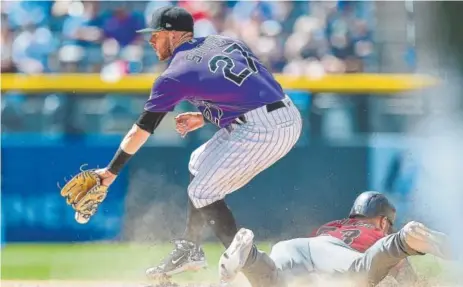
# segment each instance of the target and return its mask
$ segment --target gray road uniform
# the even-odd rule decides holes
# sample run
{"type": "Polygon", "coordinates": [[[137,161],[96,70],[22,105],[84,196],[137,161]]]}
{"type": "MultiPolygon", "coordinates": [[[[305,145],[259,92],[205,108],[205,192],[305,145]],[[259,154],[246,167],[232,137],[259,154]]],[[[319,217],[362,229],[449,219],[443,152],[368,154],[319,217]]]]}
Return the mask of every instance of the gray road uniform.
{"type": "Polygon", "coordinates": [[[428,253],[444,258],[448,258],[447,237],[441,233],[430,229],[418,222],[410,222],[397,232],[387,235],[364,218],[382,217],[388,220],[391,228],[395,219],[395,209],[385,196],[376,192],[365,192],[358,197],[350,213],[350,218],[334,221],[321,226],[310,238],[299,238],[280,242],[273,246],[270,256],[258,250],[253,243],[253,231],[243,228],[237,233],[231,245],[220,258],[219,265],[219,272],[222,282],[231,282],[239,271],[244,273],[253,287],[267,287],[302,286],[313,286],[318,279],[326,277],[332,279],[355,279],[355,286],[359,286],[359,282],[367,286],[376,286],[395,267],[405,259],[410,256],[428,253]]]}
{"type": "MultiPolygon", "coordinates": [[[[369,285],[376,285],[388,274],[391,269],[408,256],[421,254],[409,247],[401,238],[403,232],[399,232],[380,239],[363,253],[354,249],[344,241],[340,239],[329,235],[310,238],[301,238],[284,241],[278,243],[273,247],[269,257],[275,266],[275,277],[279,278],[278,285],[283,286],[311,282],[312,284],[319,279],[324,277],[324,275],[335,276],[348,274],[353,275],[363,275],[369,285]]],[[[258,257],[267,255],[260,253],[258,257]]]]}

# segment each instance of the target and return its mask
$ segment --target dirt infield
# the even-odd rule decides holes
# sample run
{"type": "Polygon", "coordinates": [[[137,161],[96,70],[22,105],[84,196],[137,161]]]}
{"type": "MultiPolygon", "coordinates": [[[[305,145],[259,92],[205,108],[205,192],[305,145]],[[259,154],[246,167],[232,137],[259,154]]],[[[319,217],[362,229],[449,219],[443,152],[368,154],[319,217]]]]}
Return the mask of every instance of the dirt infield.
{"type": "MultiPolygon", "coordinates": [[[[162,283],[152,284],[140,282],[101,281],[57,280],[16,280],[1,280],[0,287],[219,287],[219,284],[211,284],[191,283],[183,284],[167,283],[169,284],[162,283]]],[[[462,285],[442,284],[432,284],[421,282],[409,287],[455,287],[462,285]]],[[[340,285],[333,282],[326,284],[321,284],[325,287],[336,287],[340,286],[351,287],[357,287],[359,284],[342,284],[340,285]]],[[[397,284],[390,281],[385,280],[376,287],[387,287],[398,286],[397,284]]],[[[228,287],[248,287],[248,284],[242,282],[228,287]]]]}
{"type": "MultiPolygon", "coordinates": [[[[219,287],[219,284],[191,283],[182,284],[168,283],[156,283],[152,284],[140,282],[101,281],[57,280],[16,280],[2,280],[0,285],[3,287],[219,287]]],[[[323,282],[326,284],[320,284],[326,287],[335,287],[339,286],[354,287],[359,285],[357,284],[345,284],[340,285],[333,282],[323,282]]],[[[377,287],[388,287],[397,286],[395,283],[384,281],[377,287]]],[[[235,282],[232,287],[248,287],[247,282],[241,282],[239,283],[235,282]]],[[[417,284],[416,287],[440,286],[444,285],[426,285],[417,284]]]]}
{"type": "Polygon", "coordinates": [[[144,285],[139,284],[132,282],[114,282],[97,281],[61,280],[1,280],[1,287],[81,287],[140,287],[144,285]]]}
{"type": "MultiPolygon", "coordinates": [[[[210,284],[192,283],[188,284],[162,283],[158,283],[152,284],[145,282],[131,282],[109,281],[100,281],[58,280],[1,280],[0,287],[149,287],[214,287],[218,287],[218,284],[210,284]]],[[[244,287],[247,285],[239,285],[244,287]]]]}

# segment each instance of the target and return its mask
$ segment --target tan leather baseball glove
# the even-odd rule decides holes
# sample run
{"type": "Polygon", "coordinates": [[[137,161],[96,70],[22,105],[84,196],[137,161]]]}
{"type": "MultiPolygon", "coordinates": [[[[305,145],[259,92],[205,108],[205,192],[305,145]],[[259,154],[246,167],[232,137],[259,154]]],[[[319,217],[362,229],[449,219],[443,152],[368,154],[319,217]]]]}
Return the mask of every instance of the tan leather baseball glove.
{"type": "Polygon", "coordinates": [[[70,180],[66,184],[61,190],[61,195],[66,199],[66,203],[71,206],[76,212],[76,221],[83,224],[87,223],[91,217],[95,214],[99,206],[107,196],[108,187],[101,184],[101,177],[93,170],[83,170],[78,174],[76,175],[70,180]]]}

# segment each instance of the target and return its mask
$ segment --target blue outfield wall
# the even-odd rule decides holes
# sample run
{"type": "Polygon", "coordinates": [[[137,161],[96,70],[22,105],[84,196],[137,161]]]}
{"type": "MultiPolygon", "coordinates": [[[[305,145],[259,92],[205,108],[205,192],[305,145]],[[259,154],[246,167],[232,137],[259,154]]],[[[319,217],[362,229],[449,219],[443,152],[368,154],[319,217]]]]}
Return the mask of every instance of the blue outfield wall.
{"type": "Polygon", "coordinates": [[[66,146],[62,145],[32,146],[22,147],[14,146],[2,147],[2,216],[4,224],[5,237],[6,241],[64,241],[97,240],[117,237],[121,230],[121,216],[123,212],[123,200],[127,189],[128,173],[124,172],[112,187],[106,204],[92,222],[86,225],[80,225],[75,222],[73,210],[66,205],[57,186],[58,181],[63,187],[65,177],[69,179],[71,174],[76,174],[83,163],[88,163],[91,168],[107,161],[114,154],[114,148],[100,147],[86,147],[82,144],[66,146]]]}
{"type": "MultiPolygon", "coordinates": [[[[41,241],[50,242],[100,240],[166,240],[173,236],[179,236],[183,230],[186,213],[186,189],[189,178],[187,166],[191,152],[199,143],[185,147],[144,147],[131,161],[128,167],[111,187],[107,198],[96,216],[85,226],[75,223],[72,209],[66,205],[56,184],[78,172],[81,165],[86,162],[90,167],[105,164],[109,161],[117,147],[120,139],[108,139],[105,145],[95,146],[84,140],[76,140],[66,144],[50,143],[39,145],[29,144],[26,137],[22,145],[8,144],[2,140],[2,225],[6,242],[25,241],[41,241]]],[[[296,148],[285,158],[250,182],[246,187],[228,197],[227,201],[237,218],[238,224],[253,228],[261,238],[282,238],[307,234],[316,225],[328,220],[345,215],[357,193],[367,188],[367,149],[362,147],[328,147],[321,144],[296,148]]]]}

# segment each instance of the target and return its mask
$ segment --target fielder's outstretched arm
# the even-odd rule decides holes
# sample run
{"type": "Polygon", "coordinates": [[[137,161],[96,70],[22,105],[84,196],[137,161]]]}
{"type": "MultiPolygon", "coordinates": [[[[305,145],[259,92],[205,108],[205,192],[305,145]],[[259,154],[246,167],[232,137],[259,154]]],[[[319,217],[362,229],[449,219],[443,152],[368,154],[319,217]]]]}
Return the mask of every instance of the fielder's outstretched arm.
{"type": "Polygon", "coordinates": [[[114,175],[118,175],[124,166],[135,153],[142,147],[149,137],[154,131],[161,122],[164,117],[167,113],[165,112],[154,112],[144,111],[136,122],[131,129],[124,138],[121,143],[118,150],[112,160],[108,165],[107,170],[114,175]]]}
{"type": "Polygon", "coordinates": [[[124,166],[135,153],[139,150],[163,119],[167,112],[173,111],[176,104],[183,100],[182,94],[179,90],[179,81],[166,76],[160,76],[155,81],[151,90],[150,96],[144,107],[144,110],[135,124],[125,137],[114,157],[103,174],[100,173],[103,179],[103,184],[108,185],[114,181],[114,175],[118,175],[124,166]],[[106,171],[110,173],[108,175],[106,171]]]}
{"type": "Polygon", "coordinates": [[[61,190],[61,195],[66,198],[67,204],[72,206],[76,213],[75,219],[80,223],[84,224],[88,222],[91,216],[95,214],[99,206],[106,197],[107,191],[125,165],[130,159],[144,144],[157,127],[168,112],[173,111],[176,104],[183,100],[182,92],[178,90],[178,81],[165,76],[161,76],[156,79],[153,85],[150,96],[144,107],[144,110],[139,118],[124,138],[112,160],[106,168],[88,171],[82,171],[71,179],[61,190]]]}

